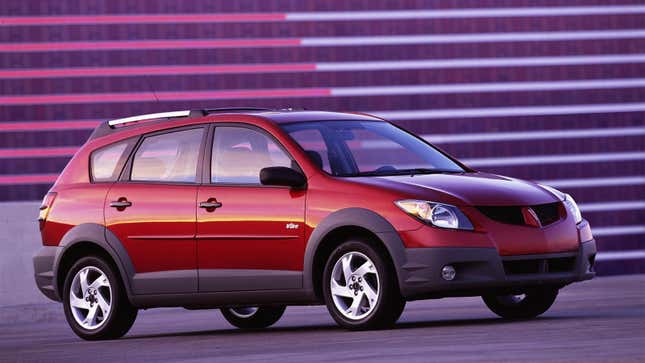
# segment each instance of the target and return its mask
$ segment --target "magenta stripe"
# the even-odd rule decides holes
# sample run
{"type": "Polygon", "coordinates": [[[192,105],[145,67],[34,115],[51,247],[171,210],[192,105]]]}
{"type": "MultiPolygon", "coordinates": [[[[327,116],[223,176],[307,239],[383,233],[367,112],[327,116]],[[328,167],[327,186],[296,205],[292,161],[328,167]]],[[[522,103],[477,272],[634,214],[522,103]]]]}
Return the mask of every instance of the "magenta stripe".
{"type": "Polygon", "coordinates": [[[88,41],[70,42],[47,42],[25,43],[0,43],[0,52],[72,51],[91,50],[121,50],[130,49],[134,50],[147,49],[192,49],[246,47],[288,47],[299,46],[302,40],[298,38],[239,38],[237,39],[213,39],[171,40],[150,40],[128,41],[102,41],[92,42],[88,41]]]}
{"type": "Polygon", "coordinates": [[[101,121],[99,120],[72,120],[68,121],[36,121],[14,122],[0,122],[0,132],[31,131],[41,131],[62,130],[85,129],[94,129],[101,121]]]}
{"type": "Polygon", "coordinates": [[[75,154],[78,149],[77,145],[72,147],[58,147],[36,148],[14,148],[0,149],[0,158],[12,158],[35,157],[50,157],[71,156],[75,154]]]}
{"type": "Polygon", "coordinates": [[[131,102],[176,101],[194,100],[215,99],[271,98],[282,97],[322,97],[331,95],[331,89],[327,88],[295,88],[293,89],[271,89],[249,90],[203,91],[193,91],[159,92],[154,94],[150,92],[120,93],[74,94],[56,94],[34,95],[4,96],[0,97],[0,105],[56,104],[92,103],[131,102]]]}
{"type": "Polygon", "coordinates": [[[50,68],[30,69],[0,69],[0,78],[9,79],[32,78],[88,77],[128,76],[147,75],[170,75],[203,74],[252,73],[289,72],[295,72],[316,71],[316,63],[277,63],[275,64],[252,64],[208,65],[164,66],[107,67],[50,68]]]}
{"type": "Polygon", "coordinates": [[[0,185],[13,184],[50,184],[55,182],[59,174],[28,174],[26,175],[0,175],[0,185]]]}
{"type": "Polygon", "coordinates": [[[92,24],[124,24],[129,23],[136,24],[141,23],[156,24],[169,23],[173,24],[180,23],[197,23],[208,22],[212,23],[223,22],[259,22],[282,21],[286,20],[286,13],[220,13],[218,14],[157,14],[135,15],[92,15],[70,16],[15,17],[0,17],[0,25],[11,26],[34,26],[57,25],[92,24]]]}

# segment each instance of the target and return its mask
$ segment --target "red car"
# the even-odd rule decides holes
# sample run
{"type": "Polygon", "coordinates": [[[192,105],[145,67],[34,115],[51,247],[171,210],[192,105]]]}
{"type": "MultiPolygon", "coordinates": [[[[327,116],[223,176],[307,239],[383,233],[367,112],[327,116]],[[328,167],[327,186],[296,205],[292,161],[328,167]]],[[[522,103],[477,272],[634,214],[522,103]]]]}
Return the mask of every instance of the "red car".
{"type": "Polygon", "coordinates": [[[418,137],[386,121],[366,114],[254,109],[217,109],[153,114],[103,122],[73,158],[44,199],[39,216],[43,247],[34,258],[37,287],[49,298],[63,302],[66,318],[74,332],[84,339],[120,338],[133,325],[138,309],[170,306],[198,309],[220,308],[227,321],[240,328],[264,328],[278,321],[287,305],[325,304],[338,325],[351,329],[381,328],[395,323],[408,300],[479,295],[493,312],[505,318],[534,318],[551,307],[560,289],[570,283],[592,278],[596,247],[590,229],[571,196],[535,183],[475,171],[418,137]]]}

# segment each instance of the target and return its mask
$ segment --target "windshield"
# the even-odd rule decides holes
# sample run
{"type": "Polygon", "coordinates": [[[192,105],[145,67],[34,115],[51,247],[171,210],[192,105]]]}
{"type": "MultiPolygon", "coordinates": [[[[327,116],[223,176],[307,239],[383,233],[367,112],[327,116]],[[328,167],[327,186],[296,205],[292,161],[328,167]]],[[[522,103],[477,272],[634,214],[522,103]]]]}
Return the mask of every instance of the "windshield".
{"type": "Polygon", "coordinates": [[[323,170],[332,175],[339,176],[369,176],[444,173],[458,173],[466,171],[433,147],[418,138],[387,122],[369,121],[317,121],[281,125],[283,129],[303,148],[311,160],[323,170]]]}

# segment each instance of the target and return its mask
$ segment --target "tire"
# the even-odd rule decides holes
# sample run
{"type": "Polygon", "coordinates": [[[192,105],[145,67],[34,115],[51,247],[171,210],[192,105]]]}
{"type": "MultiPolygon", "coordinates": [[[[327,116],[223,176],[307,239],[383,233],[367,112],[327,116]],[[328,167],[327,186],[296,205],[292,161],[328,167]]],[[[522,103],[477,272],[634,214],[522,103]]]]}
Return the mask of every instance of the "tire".
{"type": "Polygon", "coordinates": [[[269,327],[278,321],[282,316],[286,308],[285,306],[269,306],[265,307],[252,307],[230,308],[224,308],[220,310],[225,319],[232,325],[241,329],[261,329],[269,327]]]}
{"type": "Polygon", "coordinates": [[[122,283],[112,266],[99,257],[90,256],[81,258],[71,267],[66,276],[63,289],[63,303],[66,320],[74,332],[81,338],[87,340],[96,340],[113,339],[121,337],[127,333],[135,321],[138,310],[129,303],[122,283]]]}
{"type": "Polygon", "coordinates": [[[342,327],[352,330],[361,330],[378,329],[390,327],[398,320],[405,306],[405,301],[400,293],[396,273],[386,257],[373,247],[367,241],[354,239],[343,243],[332,252],[325,266],[322,282],[323,297],[330,315],[342,327]]]}
{"type": "Polygon", "coordinates": [[[558,294],[558,288],[542,288],[530,290],[521,295],[486,295],[481,297],[490,310],[499,316],[506,319],[528,319],[537,317],[547,311],[555,301],[558,294]]]}

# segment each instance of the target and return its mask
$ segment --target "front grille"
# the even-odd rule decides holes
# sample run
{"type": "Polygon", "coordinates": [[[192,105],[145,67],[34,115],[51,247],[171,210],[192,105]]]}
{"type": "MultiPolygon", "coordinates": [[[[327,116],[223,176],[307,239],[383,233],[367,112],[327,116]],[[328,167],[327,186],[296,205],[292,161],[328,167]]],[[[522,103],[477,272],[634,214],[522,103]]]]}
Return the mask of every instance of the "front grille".
{"type": "Polygon", "coordinates": [[[542,226],[545,226],[554,223],[560,219],[561,215],[561,205],[560,201],[555,203],[552,203],[532,206],[531,208],[535,213],[538,217],[542,226]]]}
{"type": "Polygon", "coordinates": [[[475,208],[479,209],[478,210],[489,218],[502,223],[512,224],[519,225],[524,225],[525,223],[524,219],[522,214],[521,207],[511,206],[480,206],[475,208]]]}
{"type": "Polygon", "coordinates": [[[517,261],[504,261],[503,264],[506,275],[525,274],[532,274],[539,273],[541,268],[542,260],[521,260],[517,261]]]}
{"type": "Polygon", "coordinates": [[[567,257],[563,258],[555,258],[547,260],[547,272],[568,272],[573,270],[575,266],[575,257],[567,257]]]}
{"type": "MultiPolygon", "coordinates": [[[[516,225],[524,225],[528,224],[524,219],[521,206],[478,206],[477,209],[489,218],[498,222],[516,225]]],[[[539,220],[542,226],[546,226],[556,222],[562,217],[562,205],[559,201],[554,203],[552,203],[530,206],[530,207],[535,213],[539,220]]]]}
{"type": "Polygon", "coordinates": [[[575,257],[557,257],[559,258],[537,259],[533,259],[511,260],[503,261],[503,266],[506,274],[509,275],[528,274],[547,273],[560,273],[573,271],[575,267],[575,257]]]}

